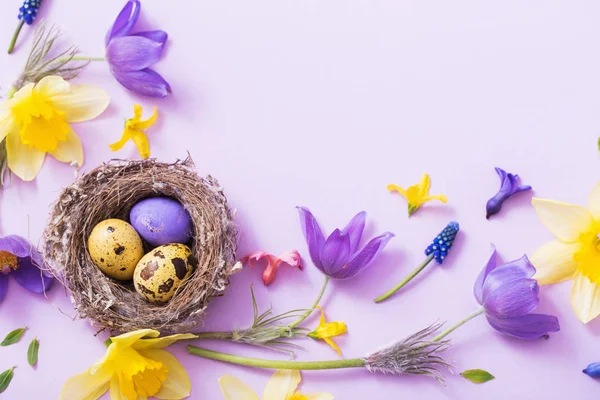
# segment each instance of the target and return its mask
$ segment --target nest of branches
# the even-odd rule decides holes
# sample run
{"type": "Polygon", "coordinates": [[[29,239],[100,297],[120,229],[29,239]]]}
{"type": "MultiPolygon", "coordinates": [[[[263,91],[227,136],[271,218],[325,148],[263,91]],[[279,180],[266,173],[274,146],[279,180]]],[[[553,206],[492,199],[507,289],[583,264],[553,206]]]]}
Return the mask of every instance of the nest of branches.
{"type": "Polygon", "coordinates": [[[155,160],[131,161],[111,161],[82,176],[74,183],[63,190],[52,209],[44,237],[46,262],[52,266],[58,279],[70,290],[78,318],[89,318],[92,325],[100,330],[106,329],[112,332],[125,332],[149,327],[167,333],[188,332],[202,320],[204,312],[212,298],[224,290],[229,282],[229,277],[239,266],[236,262],[236,230],[227,200],[216,180],[211,177],[201,178],[195,173],[193,162],[189,159],[171,164],[162,163],[155,160]],[[132,283],[113,280],[105,275],[91,260],[87,247],[87,240],[95,225],[105,219],[118,218],[127,221],[131,208],[140,200],[158,196],[168,196],[176,199],[188,210],[193,222],[193,237],[190,246],[198,263],[191,276],[177,291],[167,304],[150,303],[137,294],[132,283]]]}

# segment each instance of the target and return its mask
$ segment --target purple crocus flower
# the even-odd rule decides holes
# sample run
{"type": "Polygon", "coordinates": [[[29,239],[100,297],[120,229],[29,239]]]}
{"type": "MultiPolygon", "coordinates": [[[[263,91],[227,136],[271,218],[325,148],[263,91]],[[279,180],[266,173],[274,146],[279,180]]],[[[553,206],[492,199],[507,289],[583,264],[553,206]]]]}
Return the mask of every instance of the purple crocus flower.
{"type": "Polygon", "coordinates": [[[531,313],[537,308],[539,301],[538,295],[539,289],[537,281],[532,278],[536,271],[534,266],[530,263],[526,255],[517,260],[512,261],[502,265],[497,265],[495,247],[487,264],[478,277],[474,286],[474,293],[477,300],[483,307],[489,323],[496,330],[523,339],[535,339],[547,336],[549,332],[556,332],[560,329],[558,320],[555,316],[531,313]]]}
{"type": "Polygon", "coordinates": [[[121,11],[107,35],[105,40],[106,48],[106,58],[110,66],[111,71],[115,78],[126,88],[144,96],[159,97],[166,97],[171,91],[170,86],[164,78],[149,67],[156,63],[161,57],[163,49],[168,37],[167,33],[161,30],[141,32],[130,34],[137,21],[141,10],[140,0],[129,0],[121,11]]]}
{"type": "Polygon", "coordinates": [[[592,363],[586,367],[582,372],[593,378],[599,378],[600,376],[600,362],[594,362],[596,363],[592,363]]]}
{"type": "Polygon", "coordinates": [[[324,236],[316,220],[310,211],[304,207],[298,207],[302,227],[308,246],[311,259],[316,267],[329,277],[336,279],[343,279],[350,278],[369,265],[395,234],[387,232],[371,240],[363,249],[359,251],[359,245],[365,225],[366,212],[361,212],[354,216],[345,228],[341,230],[337,229],[325,240],[324,236]]]}
{"type": "Polygon", "coordinates": [[[503,202],[513,195],[522,191],[531,190],[531,186],[525,185],[520,185],[520,180],[518,175],[514,175],[503,170],[503,169],[496,167],[495,169],[501,181],[501,186],[498,193],[487,202],[486,207],[486,218],[488,219],[493,215],[497,214],[501,209],[503,202]]]}
{"type": "Polygon", "coordinates": [[[53,278],[39,268],[44,264],[42,258],[39,252],[33,248],[31,244],[25,239],[19,236],[12,235],[0,238],[0,302],[3,300],[7,292],[9,275],[13,277],[20,285],[27,289],[36,293],[43,293],[50,288],[53,282],[53,278]]]}

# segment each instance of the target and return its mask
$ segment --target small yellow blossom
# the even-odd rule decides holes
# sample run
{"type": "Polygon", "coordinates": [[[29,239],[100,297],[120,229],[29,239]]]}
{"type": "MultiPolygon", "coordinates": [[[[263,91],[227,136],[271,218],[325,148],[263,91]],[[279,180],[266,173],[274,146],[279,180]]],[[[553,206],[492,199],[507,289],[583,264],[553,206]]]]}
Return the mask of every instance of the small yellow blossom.
{"type": "Polygon", "coordinates": [[[44,162],[47,153],[59,161],[82,166],[84,159],[83,148],[80,140],[71,128],[70,123],[87,121],[98,117],[109,106],[110,98],[104,90],[88,85],[71,85],[60,76],[47,76],[36,84],[30,83],[24,86],[0,106],[0,141],[6,139],[7,163],[10,170],[24,181],[31,181],[37,176],[44,162]]]}
{"type": "Polygon", "coordinates": [[[64,385],[58,400],[95,400],[101,397],[106,391],[110,391],[110,400],[138,400],[153,396],[160,399],[172,399],[176,400],[188,397],[191,391],[191,385],[188,375],[183,367],[175,357],[163,349],[179,340],[197,338],[191,334],[181,334],[164,337],[159,337],[159,331],[148,329],[142,329],[111,338],[111,343],[103,357],[84,373],[69,378],[64,385]]]}
{"type": "Polygon", "coordinates": [[[134,117],[127,120],[125,126],[121,139],[117,142],[110,145],[110,149],[114,152],[119,150],[130,140],[132,140],[136,146],[141,157],[145,159],[150,156],[150,148],[147,136],[144,131],[151,127],[155,123],[158,116],[158,112],[155,106],[153,114],[149,119],[143,121],[141,120],[143,109],[141,105],[135,103],[134,108],[134,117]]]}
{"type": "MultiPolygon", "coordinates": [[[[295,370],[277,370],[270,379],[263,393],[262,400],[334,400],[333,396],[327,393],[321,393],[303,394],[296,390],[301,380],[301,375],[299,371],[295,370]]],[[[259,396],[247,385],[240,380],[230,375],[224,375],[219,380],[219,384],[225,400],[260,400],[259,396]]]]}
{"type": "Polygon", "coordinates": [[[321,311],[321,316],[319,326],[313,331],[308,334],[308,336],[314,339],[322,339],[336,351],[341,357],[341,352],[339,347],[330,339],[344,334],[348,332],[346,324],[343,322],[326,322],[324,312],[322,308],[318,307],[321,311]]]}
{"type": "Polygon", "coordinates": [[[438,200],[444,203],[448,202],[446,196],[442,195],[429,196],[430,180],[429,175],[424,174],[419,184],[413,185],[406,190],[397,185],[391,184],[386,187],[391,192],[397,191],[408,200],[408,213],[409,217],[426,202],[432,200],[438,200]]]}

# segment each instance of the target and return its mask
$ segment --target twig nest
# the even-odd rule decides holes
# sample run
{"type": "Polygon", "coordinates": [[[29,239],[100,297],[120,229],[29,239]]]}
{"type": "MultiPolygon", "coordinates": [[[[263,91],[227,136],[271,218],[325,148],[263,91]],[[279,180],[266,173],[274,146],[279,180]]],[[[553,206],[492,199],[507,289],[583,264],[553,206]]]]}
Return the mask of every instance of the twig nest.
{"type": "Polygon", "coordinates": [[[205,310],[212,298],[225,289],[229,282],[228,277],[239,267],[236,263],[236,230],[227,200],[216,180],[211,177],[201,178],[195,173],[193,162],[189,159],[171,164],[162,163],[155,160],[127,161],[113,160],[80,177],[77,181],[63,190],[51,211],[49,222],[45,230],[45,259],[54,269],[57,276],[71,292],[77,315],[82,318],[89,318],[93,326],[113,332],[124,332],[145,328],[155,329],[168,333],[187,332],[201,321],[205,310]],[[109,278],[92,261],[87,246],[87,241],[94,227],[103,220],[115,218],[127,221],[132,207],[139,201],[158,196],[167,196],[178,200],[185,208],[192,219],[193,233],[190,245],[195,266],[191,274],[176,291],[169,303],[150,303],[137,293],[131,281],[123,282],[109,278]]]}

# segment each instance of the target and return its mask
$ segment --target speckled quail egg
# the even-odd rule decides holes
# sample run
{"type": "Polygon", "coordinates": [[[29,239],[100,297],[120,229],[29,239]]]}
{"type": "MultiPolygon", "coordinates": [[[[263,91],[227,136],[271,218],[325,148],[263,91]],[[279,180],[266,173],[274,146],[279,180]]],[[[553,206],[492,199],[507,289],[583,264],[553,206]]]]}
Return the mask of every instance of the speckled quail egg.
{"type": "Polygon", "coordinates": [[[142,240],[133,227],[125,221],[117,219],[107,219],[97,224],[93,229],[88,239],[88,250],[91,257],[96,266],[109,277],[119,280],[131,280],[137,264],[144,254],[143,245],[142,240]]]}
{"type": "Polygon", "coordinates": [[[165,303],[171,299],[178,288],[191,274],[195,265],[193,258],[191,249],[183,244],[174,244],[174,243],[157,247],[145,255],[136,266],[133,278],[135,288],[138,293],[150,302],[165,303]]]}

